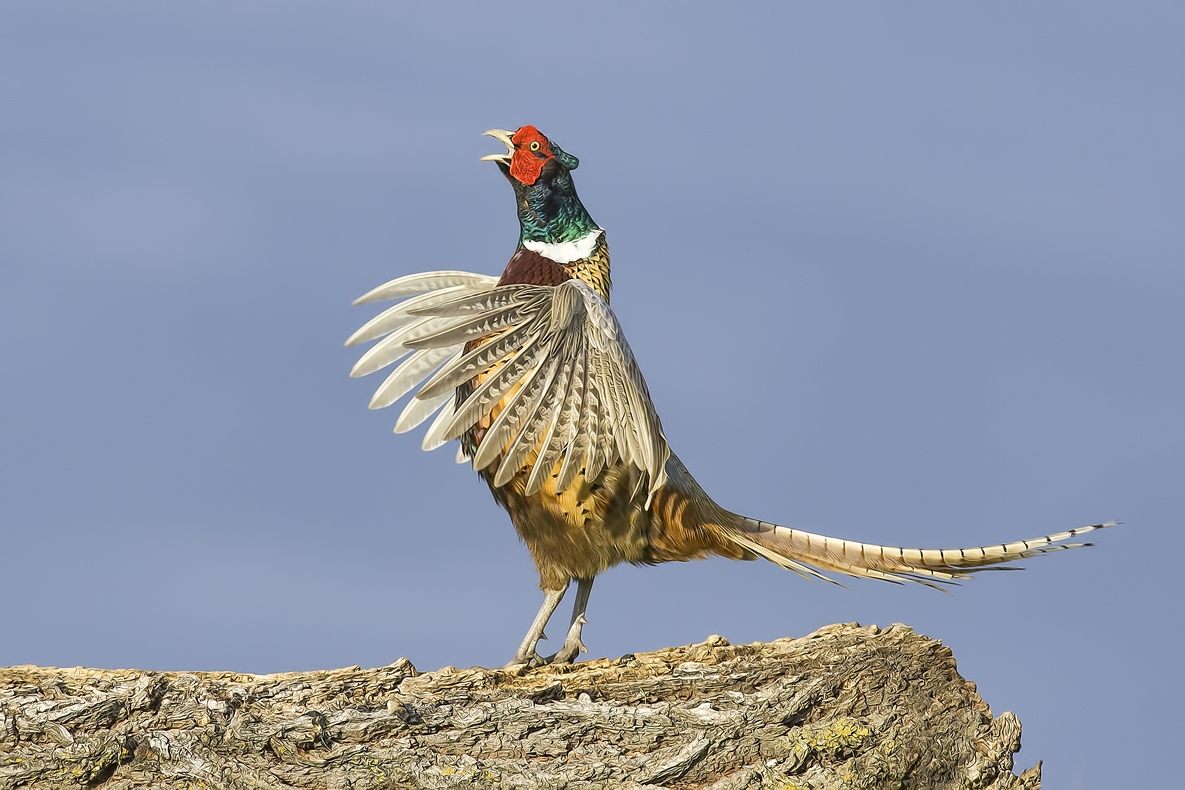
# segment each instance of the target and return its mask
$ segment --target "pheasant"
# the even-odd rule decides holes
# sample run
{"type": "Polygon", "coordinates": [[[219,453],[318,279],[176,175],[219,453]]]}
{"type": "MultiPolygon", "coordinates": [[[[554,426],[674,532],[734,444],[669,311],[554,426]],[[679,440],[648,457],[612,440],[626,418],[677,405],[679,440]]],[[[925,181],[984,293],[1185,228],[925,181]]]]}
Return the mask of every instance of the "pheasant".
{"type": "Polygon", "coordinates": [[[460,271],[433,271],[396,278],[360,297],[354,304],[403,299],[353,333],[347,346],[383,338],[361,356],[350,375],[364,376],[403,360],[376,390],[369,408],[385,408],[419,387],[396,421],[395,433],[407,432],[436,415],[422,442],[426,451],[459,439],[458,463],[471,463],[513,523],[536,565],[545,599],[510,665],[570,662],[586,649],[581,636],[590,592],[596,575],[622,562],[652,564],[720,556],[737,560],[764,558],[801,575],[832,581],[823,571],[892,582],[951,583],[984,568],[1085,544],[1067,541],[1116,522],[1095,524],[1033,539],[972,548],[906,549],[837,539],[742,516],[724,509],[708,496],[670,448],[642,375],[610,305],[610,257],[605,235],[579,200],[572,177],[579,160],[529,124],[512,132],[496,129],[484,133],[507,145],[507,151],[482,158],[494,162],[513,188],[520,228],[518,246],[500,277],[460,271]],[[546,660],[536,653],[545,627],[574,579],[577,597],[563,647],[546,660]]]}

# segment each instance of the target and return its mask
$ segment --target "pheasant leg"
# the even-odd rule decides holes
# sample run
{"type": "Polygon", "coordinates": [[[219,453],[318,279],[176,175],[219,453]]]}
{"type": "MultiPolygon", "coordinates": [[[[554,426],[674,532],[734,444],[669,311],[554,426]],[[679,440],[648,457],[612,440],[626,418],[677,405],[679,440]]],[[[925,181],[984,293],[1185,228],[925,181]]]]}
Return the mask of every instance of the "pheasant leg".
{"type": "Polygon", "coordinates": [[[585,614],[594,579],[590,577],[586,579],[579,579],[570,628],[567,634],[564,646],[548,662],[553,663],[572,663],[580,653],[588,652],[581,638],[583,625],[587,624],[585,614]]]}
{"type": "Polygon", "coordinates": [[[556,590],[545,590],[545,599],[531,626],[517,651],[513,660],[505,666],[510,667],[525,664],[541,664],[546,662],[536,652],[537,643],[542,639],[546,639],[544,628],[566,593],[569,584],[565,582],[563,588],[556,590]]]}

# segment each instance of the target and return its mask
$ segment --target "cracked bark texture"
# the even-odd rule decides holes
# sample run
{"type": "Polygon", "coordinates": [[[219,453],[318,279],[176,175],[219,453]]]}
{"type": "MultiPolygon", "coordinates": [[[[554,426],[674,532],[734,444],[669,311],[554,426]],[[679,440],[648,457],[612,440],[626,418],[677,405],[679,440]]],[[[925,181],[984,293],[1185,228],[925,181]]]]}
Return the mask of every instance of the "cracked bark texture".
{"type": "Polygon", "coordinates": [[[1040,764],[1015,776],[1012,757],[1020,747],[1020,721],[1010,712],[996,717],[956,668],[950,649],[901,625],[883,628],[831,625],[803,638],[736,646],[717,636],[699,644],[610,659],[516,671],[448,668],[421,674],[405,659],[378,669],[353,668],[256,676],[224,672],[165,672],[22,666],[0,669],[0,788],[549,788],[711,788],[719,790],[770,788],[957,788],[1034,790],[1040,786],[1040,764]]]}

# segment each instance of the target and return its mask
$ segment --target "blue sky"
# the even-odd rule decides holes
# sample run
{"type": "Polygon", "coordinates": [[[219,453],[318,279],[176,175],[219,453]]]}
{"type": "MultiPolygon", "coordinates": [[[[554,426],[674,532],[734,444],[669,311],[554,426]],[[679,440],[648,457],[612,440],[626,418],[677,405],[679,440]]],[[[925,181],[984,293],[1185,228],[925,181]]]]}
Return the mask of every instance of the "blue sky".
{"type": "Polygon", "coordinates": [[[594,589],[584,638],[596,658],[726,635],[734,643],[805,634],[829,622],[906,623],[948,644],[995,712],[1014,710],[1025,724],[1021,768],[1043,758],[1048,787],[1169,786],[1166,755],[1180,745],[1181,574],[1170,563],[1185,554],[1185,366],[1185,155],[1185,13],[1171,4],[647,4],[198,4],[8,4],[0,6],[0,561],[4,611],[0,663],[272,672],[410,660],[421,668],[501,664],[511,656],[540,601],[530,557],[482,484],[445,449],[425,456],[416,437],[390,434],[397,412],[365,409],[375,382],[346,377],[357,354],[342,341],[375,311],[349,301],[393,276],[440,267],[498,273],[513,250],[517,232],[509,188],[483,156],[500,145],[479,132],[533,123],[582,160],[576,184],[614,250],[614,306],[645,373],[672,446],[720,504],[754,517],[856,539],[901,545],[973,546],[1121,518],[1095,548],[1031,561],[1024,573],[984,575],[949,595],[854,580],[848,590],[806,582],[769,564],[714,561],[607,572],[594,589]]]}

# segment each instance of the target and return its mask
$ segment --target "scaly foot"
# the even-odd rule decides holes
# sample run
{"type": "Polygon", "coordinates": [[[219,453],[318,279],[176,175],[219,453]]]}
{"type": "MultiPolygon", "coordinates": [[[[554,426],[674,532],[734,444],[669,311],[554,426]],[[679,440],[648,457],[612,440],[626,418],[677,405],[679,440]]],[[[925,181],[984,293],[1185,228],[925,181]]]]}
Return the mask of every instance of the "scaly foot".
{"type": "Polygon", "coordinates": [[[580,653],[587,653],[588,651],[581,638],[583,625],[587,624],[585,617],[581,613],[572,624],[566,637],[564,647],[549,659],[549,663],[572,663],[580,653]]]}

